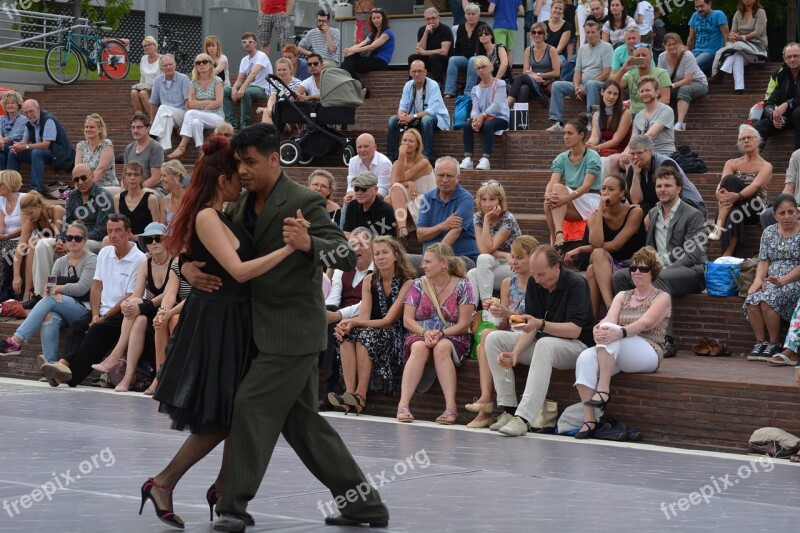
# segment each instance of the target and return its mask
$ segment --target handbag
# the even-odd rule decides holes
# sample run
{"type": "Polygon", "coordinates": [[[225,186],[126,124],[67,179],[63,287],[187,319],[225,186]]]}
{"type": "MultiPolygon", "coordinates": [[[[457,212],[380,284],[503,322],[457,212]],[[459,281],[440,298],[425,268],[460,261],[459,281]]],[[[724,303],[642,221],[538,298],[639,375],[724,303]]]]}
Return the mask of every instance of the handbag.
{"type": "Polygon", "coordinates": [[[538,432],[547,432],[551,433],[555,431],[558,419],[558,407],[556,401],[546,399],[540,412],[531,424],[532,430],[538,432]]]}
{"type": "MultiPolygon", "coordinates": [[[[56,284],[61,285],[74,284],[79,282],[79,277],[76,270],[74,266],[70,265],[68,267],[68,276],[56,276],[56,284]]],[[[90,297],[91,289],[82,295],[74,297],[75,300],[80,301],[89,301],[90,297]]]]}
{"type": "MultiPolygon", "coordinates": [[[[140,392],[146,390],[157,374],[154,368],[147,360],[140,359],[137,365],[133,379],[129,388],[132,391],[140,392]]],[[[127,362],[123,359],[115,368],[108,373],[109,382],[116,387],[123,379],[125,375],[127,366],[127,362]]]]}
{"type": "Polygon", "coordinates": [[[705,272],[706,291],[709,296],[725,297],[726,296],[737,296],[739,292],[739,277],[740,265],[728,264],[723,264],[712,262],[707,262],[705,272]]]}
{"type": "Polygon", "coordinates": [[[754,282],[759,260],[757,257],[747,259],[739,265],[739,286],[738,295],[741,297],[746,297],[750,288],[754,282]]]}

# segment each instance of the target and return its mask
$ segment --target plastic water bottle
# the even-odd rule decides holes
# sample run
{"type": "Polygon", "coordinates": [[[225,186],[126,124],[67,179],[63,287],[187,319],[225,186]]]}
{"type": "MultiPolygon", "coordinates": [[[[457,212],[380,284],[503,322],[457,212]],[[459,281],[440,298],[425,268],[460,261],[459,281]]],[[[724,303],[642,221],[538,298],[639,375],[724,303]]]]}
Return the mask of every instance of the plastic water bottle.
{"type": "Polygon", "coordinates": [[[750,111],[747,123],[752,126],[756,122],[758,122],[762,118],[764,106],[764,101],[760,101],[753,106],[750,111]]]}

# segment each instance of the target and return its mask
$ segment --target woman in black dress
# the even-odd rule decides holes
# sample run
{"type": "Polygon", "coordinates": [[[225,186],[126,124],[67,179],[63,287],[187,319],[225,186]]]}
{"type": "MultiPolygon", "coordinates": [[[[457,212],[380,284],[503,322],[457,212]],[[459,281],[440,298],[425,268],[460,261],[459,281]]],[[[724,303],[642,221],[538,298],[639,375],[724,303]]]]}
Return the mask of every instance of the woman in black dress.
{"type": "MultiPolygon", "coordinates": [[[[241,186],[233,154],[225,137],[213,136],[203,146],[204,157],[195,165],[191,185],[174,219],[167,246],[172,254],[184,253],[188,260],[205,262],[204,272],[221,277],[222,285],[216,292],[208,293],[192,289],[182,311],[179,323],[169,346],[167,359],[161,369],[154,398],[160,402],[159,410],[172,417],[174,430],[190,429],[191,434],[170,463],[161,473],[147,481],[141,488],[142,509],[147,499],[152,499],[159,520],[169,525],[183,529],[183,520],[172,512],[171,491],[188,469],[214,449],[229,433],[236,390],[247,369],[251,354],[251,313],[248,281],[267,272],[295,250],[287,245],[266,256],[253,259],[253,246],[246,231],[233,223],[222,212],[223,203],[239,200],[241,186]]],[[[223,468],[216,481],[205,496],[212,511],[221,491],[223,468]]]]}

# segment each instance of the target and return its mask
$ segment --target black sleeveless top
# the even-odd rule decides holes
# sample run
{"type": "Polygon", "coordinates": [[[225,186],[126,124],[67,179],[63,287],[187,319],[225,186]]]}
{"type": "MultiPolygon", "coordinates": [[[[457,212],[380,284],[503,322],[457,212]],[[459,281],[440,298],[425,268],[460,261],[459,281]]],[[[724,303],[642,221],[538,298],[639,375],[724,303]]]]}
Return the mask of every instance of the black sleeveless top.
{"type": "MultiPolygon", "coordinates": [[[[372,297],[372,303],[370,319],[373,320],[379,320],[385,317],[385,314],[381,311],[380,300],[378,285],[372,284],[370,289],[372,297]]],[[[386,304],[386,309],[391,308],[395,300],[393,295],[390,291],[390,294],[383,294],[386,304]]],[[[378,283],[381,283],[380,279],[378,283]]]]}
{"type": "Polygon", "coordinates": [[[154,282],[152,268],[153,258],[151,257],[147,259],[147,270],[146,293],[147,299],[151,300],[163,293],[169,280],[170,270],[173,270],[173,263],[176,259],[171,257],[164,280],[161,286],[157,287],[154,282]]]}
{"type": "MultiPolygon", "coordinates": [[[[645,245],[646,239],[646,233],[644,228],[644,224],[640,224],[636,232],[624,243],[622,247],[610,254],[614,260],[618,262],[629,260],[633,254],[645,245]]],[[[605,242],[612,241],[622,231],[633,208],[631,206],[628,210],[619,228],[615,229],[610,228],[607,224],[605,218],[603,218],[603,233],[605,242]]]]}
{"type": "Polygon", "coordinates": [[[119,213],[127,216],[131,224],[131,230],[133,234],[138,235],[144,232],[146,226],[153,221],[152,216],[148,207],[148,201],[149,197],[152,193],[148,191],[145,192],[136,207],[131,211],[125,201],[128,191],[124,191],[120,193],[119,204],[119,213]]]}

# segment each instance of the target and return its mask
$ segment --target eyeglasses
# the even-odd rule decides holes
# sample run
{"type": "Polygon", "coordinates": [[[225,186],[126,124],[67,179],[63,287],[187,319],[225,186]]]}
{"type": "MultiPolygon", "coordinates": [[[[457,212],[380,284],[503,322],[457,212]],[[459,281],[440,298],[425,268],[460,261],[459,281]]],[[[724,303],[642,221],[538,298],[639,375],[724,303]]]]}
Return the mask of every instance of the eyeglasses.
{"type": "Polygon", "coordinates": [[[199,65],[209,64],[211,62],[208,60],[203,59],[205,60],[199,60],[194,63],[196,66],[199,65]]]}
{"type": "Polygon", "coordinates": [[[643,155],[646,152],[644,151],[630,151],[629,154],[630,156],[634,156],[634,157],[643,155]]]}
{"type": "Polygon", "coordinates": [[[161,243],[162,239],[163,239],[163,235],[155,235],[151,236],[143,236],[142,238],[145,244],[148,245],[156,243],[161,243]]]}
{"type": "Polygon", "coordinates": [[[649,44],[647,43],[639,43],[635,45],[634,44],[634,49],[645,48],[649,49],[649,44]]]}
{"type": "Polygon", "coordinates": [[[738,142],[747,142],[756,140],[756,137],[752,136],[746,136],[738,139],[738,142]]]}
{"type": "Polygon", "coordinates": [[[310,66],[319,66],[321,63],[317,61],[312,61],[314,62],[308,62],[307,65],[310,66]]]}
{"type": "Polygon", "coordinates": [[[82,176],[77,176],[73,177],[73,182],[77,184],[78,183],[80,182],[89,180],[91,176],[87,175],[80,175],[82,176]]]}
{"type": "Polygon", "coordinates": [[[330,189],[330,186],[326,184],[322,183],[313,183],[309,186],[312,188],[317,189],[326,189],[326,190],[330,189]]]}
{"type": "Polygon", "coordinates": [[[354,187],[354,189],[355,192],[364,192],[368,191],[371,187],[363,187],[358,186],[354,187]]]}
{"type": "Polygon", "coordinates": [[[256,42],[255,40],[251,39],[242,39],[241,43],[244,45],[251,44],[255,44],[256,42]]]}
{"type": "Polygon", "coordinates": [[[531,35],[544,35],[544,32],[542,31],[530,31],[531,35]]]}
{"type": "Polygon", "coordinates": [[[648,273],[652,270],[650,266],[638,265],[631,265],[629,268],[630,272],[633,273],[635,272],[648,273]]]}
{"type": "Polygon", "coordinates": [[[66,242],[73,242],[79,243],[83,242],[85,238],[83,236],[77,235],[66,235],[65,238],[66,242]]]}

